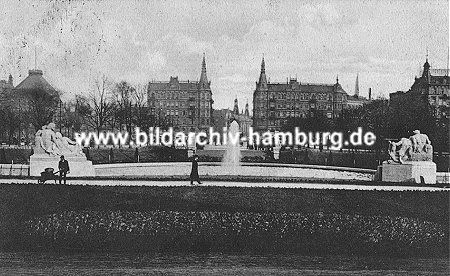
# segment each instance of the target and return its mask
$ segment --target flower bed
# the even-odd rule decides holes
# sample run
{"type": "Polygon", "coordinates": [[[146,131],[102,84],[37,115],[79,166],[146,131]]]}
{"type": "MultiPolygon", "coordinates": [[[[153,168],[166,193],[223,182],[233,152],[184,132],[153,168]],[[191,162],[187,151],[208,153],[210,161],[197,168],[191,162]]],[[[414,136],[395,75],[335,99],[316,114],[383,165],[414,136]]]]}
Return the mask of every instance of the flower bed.
{"type": "Polygon", "coordinates": [[[335,213],[324,214],[229,212],[201,211],[163,211],[158,210],[150,212],[112,211],[107,212],[89,211],[72,211],[57,213],[28,220],[23,225],[24,236],[28,243],[38,247],[79,248],[95,250],[139,250],[163,252],[167,249],[177,251],[243,251],[256,253],[260,251],[302,253],[308,252],[323,253],[363,253],[378,254],[383,253],[407,255],[412,254],[434,253],[445,250],[441,247],[448,241],[448,231],[442,225],[417,219],[400,217],[348,215],[335,213]]]}
{"type": "Polygon", "coordinates": [[[61,250],[68,249],[82,251],[103,250],[107,252],[119,250],[128,251],[184,252],[188,251],[201,252],[207,251],[228,252],[240,251],[254,253],[267,252],[313,254],[380,254],[388,256],[395,255],[448,256],[449,240],[449,190],[436,192],[406,191],[401,192],[342,190],[224,187],[206,187],[202,186],[184,187],[42,185],[32,184],[1,184],[0,191],[0,250],[61,250]]]}

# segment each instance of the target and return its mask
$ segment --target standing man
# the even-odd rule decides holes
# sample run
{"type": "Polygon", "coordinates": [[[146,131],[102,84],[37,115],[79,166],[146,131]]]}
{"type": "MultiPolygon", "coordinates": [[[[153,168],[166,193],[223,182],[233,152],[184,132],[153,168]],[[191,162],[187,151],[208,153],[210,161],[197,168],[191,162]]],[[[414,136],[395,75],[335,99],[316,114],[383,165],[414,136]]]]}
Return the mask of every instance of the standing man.
{"type": "Polygon", "coordinates": [[[198,173],[198,156],[196,153],[193,157],[192,166],[190,177],[191,185],[193,185],[193,181],[197,181],[199,185],[200,184],[203,184],[200,181],[198,173]]]}
{"type": "Polygon", "coordinates": [[[61,155],[58,168],[59,168],[59,184],[63,183],[62,182],[62,179],[64,179],[64,184],[66,184],[66,177],[67,173],[70,173],[69,165],[67,159],[66,161],[63,155],[61,155]]]}

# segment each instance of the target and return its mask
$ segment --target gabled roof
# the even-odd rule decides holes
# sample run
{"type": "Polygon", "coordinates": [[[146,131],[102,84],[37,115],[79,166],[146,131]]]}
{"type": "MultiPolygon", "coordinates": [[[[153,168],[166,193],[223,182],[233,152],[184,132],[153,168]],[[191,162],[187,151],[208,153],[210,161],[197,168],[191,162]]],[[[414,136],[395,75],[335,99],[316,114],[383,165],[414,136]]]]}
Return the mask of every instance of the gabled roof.
{"type": "Polygon", "coordinates": [[[150,91],[161,90],[179,90],[183,91],[192,90],[197,90],[198,88],[199,82],[193,81],[178,81],[178,77],[171,77],[169,82],[149,82],[148,90],[150,91]]]}
{"type": "MultiPolygon", "coordinates": [[[[336,92],[341,93],[346,93],[339,84],[335,85],[331,84],[316,84],[300,83],[296,83],[298,84],[294,87],[296,88],[291,91],[317,92],[327,93],[331,93],[336,90],[336,92]]],[[[268,86],[268,90],[271,91],[278,91],[282,92],[287,91],[291,89],[291,84],[289,83],[269,83],[268,86]]]]}
{"type": "Polygon", "coordinates": [[[42,70],[38,70],[37,69],[33,70],[29,70],[29,75],[21,82],[14,88],[17,90],[21,90],[23,91],[28,90],[41,89],[45,91],[49,94],[52,95],[56,95],[58,94],[56,90],[43,78],[43,74],[42,70]]]}

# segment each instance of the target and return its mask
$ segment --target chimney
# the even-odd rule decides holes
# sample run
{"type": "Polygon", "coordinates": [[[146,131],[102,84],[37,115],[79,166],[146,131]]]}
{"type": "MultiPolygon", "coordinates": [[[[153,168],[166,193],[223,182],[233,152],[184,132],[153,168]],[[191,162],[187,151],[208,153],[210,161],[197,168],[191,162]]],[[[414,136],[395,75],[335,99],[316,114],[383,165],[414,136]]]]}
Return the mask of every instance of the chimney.
{"type": "Polygon", "coordinates": [[[29,70],[29,75],[41,75],[41,76],[43,75],[43,71],[38,69],[33,69],[35,70],[29,70]]]}
{"type": "Polygon", "coordinates": [[[11,74],[9,74],[8,82],[12,87],[13,85],[13,78],[11,74]]]}
{"type": "Polygon", "coordinates": [[[372,91],[370,87],[369,90],[369,102],[372,98],[371,99],[372,96],[372,91]]]}

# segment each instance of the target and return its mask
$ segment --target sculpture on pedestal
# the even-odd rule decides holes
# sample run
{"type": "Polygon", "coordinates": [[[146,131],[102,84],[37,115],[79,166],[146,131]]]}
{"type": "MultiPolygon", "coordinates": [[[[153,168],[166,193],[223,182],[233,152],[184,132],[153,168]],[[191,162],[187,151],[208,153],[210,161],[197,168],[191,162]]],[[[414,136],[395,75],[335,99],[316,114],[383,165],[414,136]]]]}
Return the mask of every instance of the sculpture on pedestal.
{"type": "Polygon", "coordinates": [[[433,149],[430,141],[427,135],[423,134],[418,130],[415,130],[413,135],[408,138],[402,138],[398,143],[390,142],[388,152],[389,150],[390,159],[378,167],[377,174],[383,182],[404,182],[426,184],[436,184],[436,164],[432,162],[433,156],[433,149]]]}
{"type": "Polygon", "coordinates": [[[411,140],[413,144],[413,152],[418,153],[427,153],[431,151],[432,153],[432,149],[431,142],[426,134],[421,134],[419,130],[417,130],[413,131],[414,135],[410,137],[411,140]]]}
{"type": "Polygon", "coordinates": [[[41,130],[38,130],[35,136],[35,141],[34,152],[37,154],[46,154],[52,156],[58,156],[62,155],[71,156],[82,156],[83,154],[81,148],[78,144],[67,137],[63,137],[60,132],[55,132],[55,127],[56,127],[54,123],[50,123],[47,125],[43,126],[41,130]]]}
{"type": "Polygon", "coordinates": [[[387,161],[390,163],[398,163],[402,164],[406,161],[432,161],[433,149],[431,145],[431,142],[426,134],[422,134],[419,130],[415,130],[413,135],[408,138],[403,138],[398,142],[389,142],[389,149],[388,149],[391,160],[387,161]]]}
{"type": "Polygon", "coordinates": [[[34,149],[34,154],[30,156],[30,176],[40,176],[42,172],[50,168],[56,170],[59,160],[63,154],[70,164],[70,168],[71,176],[78,177],[95,176],[95,170],[92,161],[88,161],[82,150],[81,146],[67,137],[65,137],[59,132],[55,130],[57,126],[53,123],[49,123],[36,132],[34,149]]]}
{"type": "Polygon", "coordinates": [[[42,128],[36,132],[35,136],[35,140],[34,153],[37,154],[44,154],[45,152],[44,147],[43,149],[42,134],[43,132],[46,128],[46,126],[42,126],[42,128]]]}

